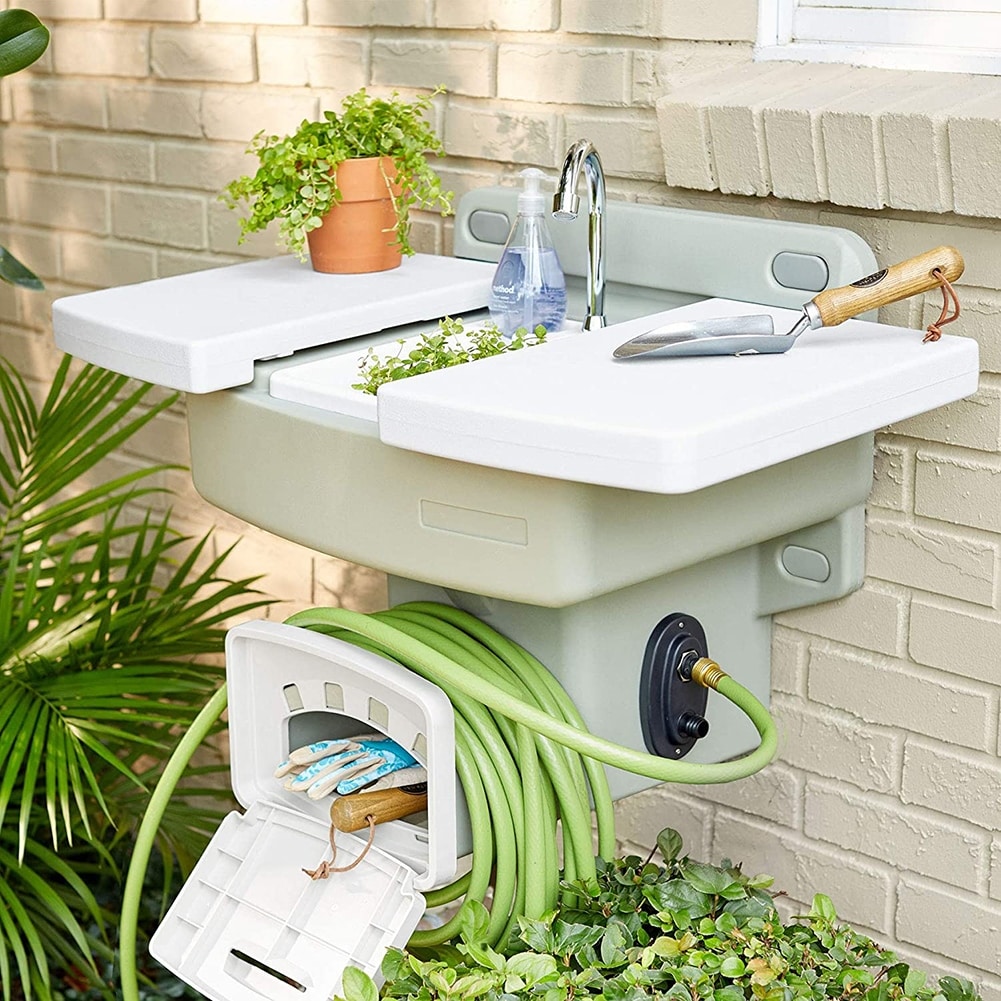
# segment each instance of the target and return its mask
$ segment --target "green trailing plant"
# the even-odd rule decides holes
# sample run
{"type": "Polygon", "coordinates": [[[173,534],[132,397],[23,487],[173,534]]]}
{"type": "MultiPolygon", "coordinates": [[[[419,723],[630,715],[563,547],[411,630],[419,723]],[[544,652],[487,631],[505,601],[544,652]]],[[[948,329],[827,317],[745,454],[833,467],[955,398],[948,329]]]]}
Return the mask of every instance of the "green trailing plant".
{"type": "Polygon", "coordinates": [[[467,330],[461,318],[445,317],[436,331],[422,334],[414,345],[404,353],[407,341],[401,339],[397,341],[399,347],[395,355],[380,356],[371,347],[359,363],[360,382],[352,384],[352,388],[375,396],[379,387],[385,383],[544,343],[546,339],[546,328],[539,324],[530,335],[524,326],[516,330],[510,339],[506,338],[498,326],[491,320],[476,328],[467,330]]]}
{"type": "Polygon", "coordinates": [[[247,214],[241,219],[241,240],[277,220],[281,244],[304,260],[306,233],[322,225],[324,215],[340,198],[336,168],[346,160],[371,157],[390,157],[395,165],[395,178],[385,180],[397,214],[397,242],[403,254],[414,254],[410,241],[410,209],[428,209],[450,214],[452,194],[444,190],[427,157],[445,155],[443,146],[425,117],[441,88],[408,102],[395,91],[389,99],[369,96],[363,88],[343,99],[340,112],[324,111],[322,121],[303,121],[296,133],[283,137],[258,132],[247,151],[257,156],[260,166],[253,176],[242,176],[226,186],[222,198],[234,210],[246,205],[247,214]]]}
{"type": "MultiPolygon", "coordinates": [[[[0,77],[7,76],[26,68],[39,59],[49,44],[49,32],[36,16],[28,11],[16,8],[0,11],[0,77]]],[[[6,248],[0,246],[0,280],[13,285],[38,290],[44,287],[42,282],[6,248]]]]}
{"type": "MultiPolygon", "coordinates": [[[[924,975],[840,921],[829,898],[818,893],[808,914],[785,923],[776,912],[766,876],[748,877],[728,860],[715,867],[683,857],[681,836],[668,828],[658,838],[664,865],[632,856],[599,863],[596,881],[567,884],[560,906],[540,920],[521,919],[520,929],[503,952],[486,945],[487,911],[477,901],[464,904],[461,935],[455,944],[421,954],[391,950],[382,965],[386,980],[381,997],[413,1001],[569,1001],[588,997],[608,1001],[700,1001],[979,1001],[975,988],[967,981],[945,976],[934,987],[924,975]]],[[[346,969],[343,984],[345,1001],[376,1001],[380,994],[371,979],[359,969],[346,969]]]]}
{"type": "MultiPolygon", "coordinates": [[[[221,653],[225,619],[265,604],[248,579],[226,580],[221,571],[228,552],[213,555],[210,536],[190,540],[171,529],[169,513],[141,513],[142,506],[163,490],[149,479],[167,467],[126,471],[101,478],[95,467],[169,405],[171,398],[149,405],[147,385],[129,387],[126,378],[89,366],[73,376],[66,358],[40,407],[13,366],[0,360],[0,761],[0,971],[4,1001],[57,998],[68,984],[86,983],[109,999],[115,994],[103,975],[112,961],[118,904],[95,895],[95,886],[120,879],[119,864],[170,752],[222,680],[222,668],[199,657],[221,653]]],[[[185,794],[174,799],[159,833],[158,845],[167,882],[175,860],[188,869],[221,819],[228,796],[217,774],[223,766],[207,764],[189,774],[185,794]]]]}

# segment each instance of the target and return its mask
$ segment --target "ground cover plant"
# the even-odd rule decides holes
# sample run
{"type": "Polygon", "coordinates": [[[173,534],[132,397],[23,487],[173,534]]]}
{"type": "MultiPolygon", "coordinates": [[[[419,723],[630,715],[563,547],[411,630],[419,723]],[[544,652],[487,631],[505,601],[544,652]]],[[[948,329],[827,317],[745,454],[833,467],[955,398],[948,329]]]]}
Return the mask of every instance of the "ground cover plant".
{"type": "MultiPolygon", "coordinates": [[[[633,856],[600,863],[596,882],[565,884],[558,908],[540,920],[521,919],[520,929],[502,952],[483,944],[488,915],[476,901],[464,904],[459,941],[436,950],[389,952],[382,966],[387,979],[380,996],[408,1001],[570,1001],[577,998],[629,1001],[652,999],[701,1001],[978,1001],[972,983],[946,976],[933,986],[925,975],[838,920],[831,899],[818,893],[808,914],[784,923],[776,911],[767,876],[748,877],[728,860],[715,867],[683,856],[681,836],[668,828],[657,838],[664,864],[633,856]]],[[[344,978],[345,1001],[376,1001],[380,994],[372,980],[359,970],[347,969],[344,978]]]]}

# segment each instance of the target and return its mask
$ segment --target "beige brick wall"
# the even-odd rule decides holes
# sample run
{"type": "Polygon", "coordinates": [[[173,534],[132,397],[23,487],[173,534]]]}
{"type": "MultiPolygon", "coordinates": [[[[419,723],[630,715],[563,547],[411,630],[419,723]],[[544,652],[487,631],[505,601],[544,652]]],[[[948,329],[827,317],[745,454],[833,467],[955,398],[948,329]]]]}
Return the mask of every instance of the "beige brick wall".
{"type": "MultiPolygon", "coordinates": [[[[844,914],[926,968],[979,978],[990,1001],[1001,1001],[1001,761],[999,757],[1001,606],[997,585],[1001,516],[1001,233],[998,229],[999,80],[828,67],[751,66],[754,0],[254,0],[36,0],[31,6],[55,28],[51,55],[34,70],[4,83],[0,136],[0,238],[34,265],[48,283],[43,295],[0,288],[0,348],[39,384],[56,363],[47,313],[53,296],[273,254],[270,235],[238,247],[236,220],[214,199],[221,184],[245,168],[244,145],[258,129],[287,130],[361,84],[380,90],[450,85],[440,105],[446,184],[458,192],[497,181],[528,162],[552,171],[569,141],[590,132],[602,149],[613,197],[846,226],[859,232],[886,263],[942,242],[955,243],[967,257],[964,320],[953,329],[980,342],[985,373],[977,396],[880,434],[869,514],[868,577],[862,590],[838,603],[779,616],[774,633],[773,708],[783,735],[779,762],[760,776],[728,787],[700,790],[661,787],[620,804],[622,841],[646,847],[665,824],[681,828],[693,854],[744,859],[750,869],[775,872],[795,909],[819,889],[832,893],[844,914]]],[[[219,549],[244,536],[233,558],[232,573],[265,573],[264,587],[282,600],[273,617],[315,602],[375,607],[385,598],[380,576],[277,540],[199,501],[185,475],[170,473],[179,523],[193,533],[215,524],[219,549]]],[[[187,458],[180,404],[116,460],[122,465],[187,458]]],[[[417,228],[422,249],[448,251],[451,224],[428,217],[417,228]]],[[[918,326],[937,308],[932,298],[886,310],[887,319],[918,326]]]]}

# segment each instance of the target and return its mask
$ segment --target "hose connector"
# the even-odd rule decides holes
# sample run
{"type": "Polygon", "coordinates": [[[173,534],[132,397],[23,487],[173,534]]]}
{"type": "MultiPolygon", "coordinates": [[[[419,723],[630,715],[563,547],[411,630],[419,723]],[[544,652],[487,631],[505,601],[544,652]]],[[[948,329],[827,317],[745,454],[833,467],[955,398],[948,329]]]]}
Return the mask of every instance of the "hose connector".
{"type": "Polygon", "coordinates": [[[719,683],[728,676],[714,660],[703,656],[692,667],[691,676],[693,680],[704,687],[718,690],[719,683]]]}

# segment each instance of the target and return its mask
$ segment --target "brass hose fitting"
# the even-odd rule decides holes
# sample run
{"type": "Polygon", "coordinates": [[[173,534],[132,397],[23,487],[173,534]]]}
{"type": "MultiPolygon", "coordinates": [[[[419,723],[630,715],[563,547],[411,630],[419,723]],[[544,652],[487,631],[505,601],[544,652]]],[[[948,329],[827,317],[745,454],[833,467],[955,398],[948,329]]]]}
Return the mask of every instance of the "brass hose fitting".
{"type": "Polygon", "coordinates": [[[693,667],[691,675],[692,680],[705,687],[717,690],[721,680],[728,676],[717,663],[709,658],[703,657],[698,660],[693,667]]]}

